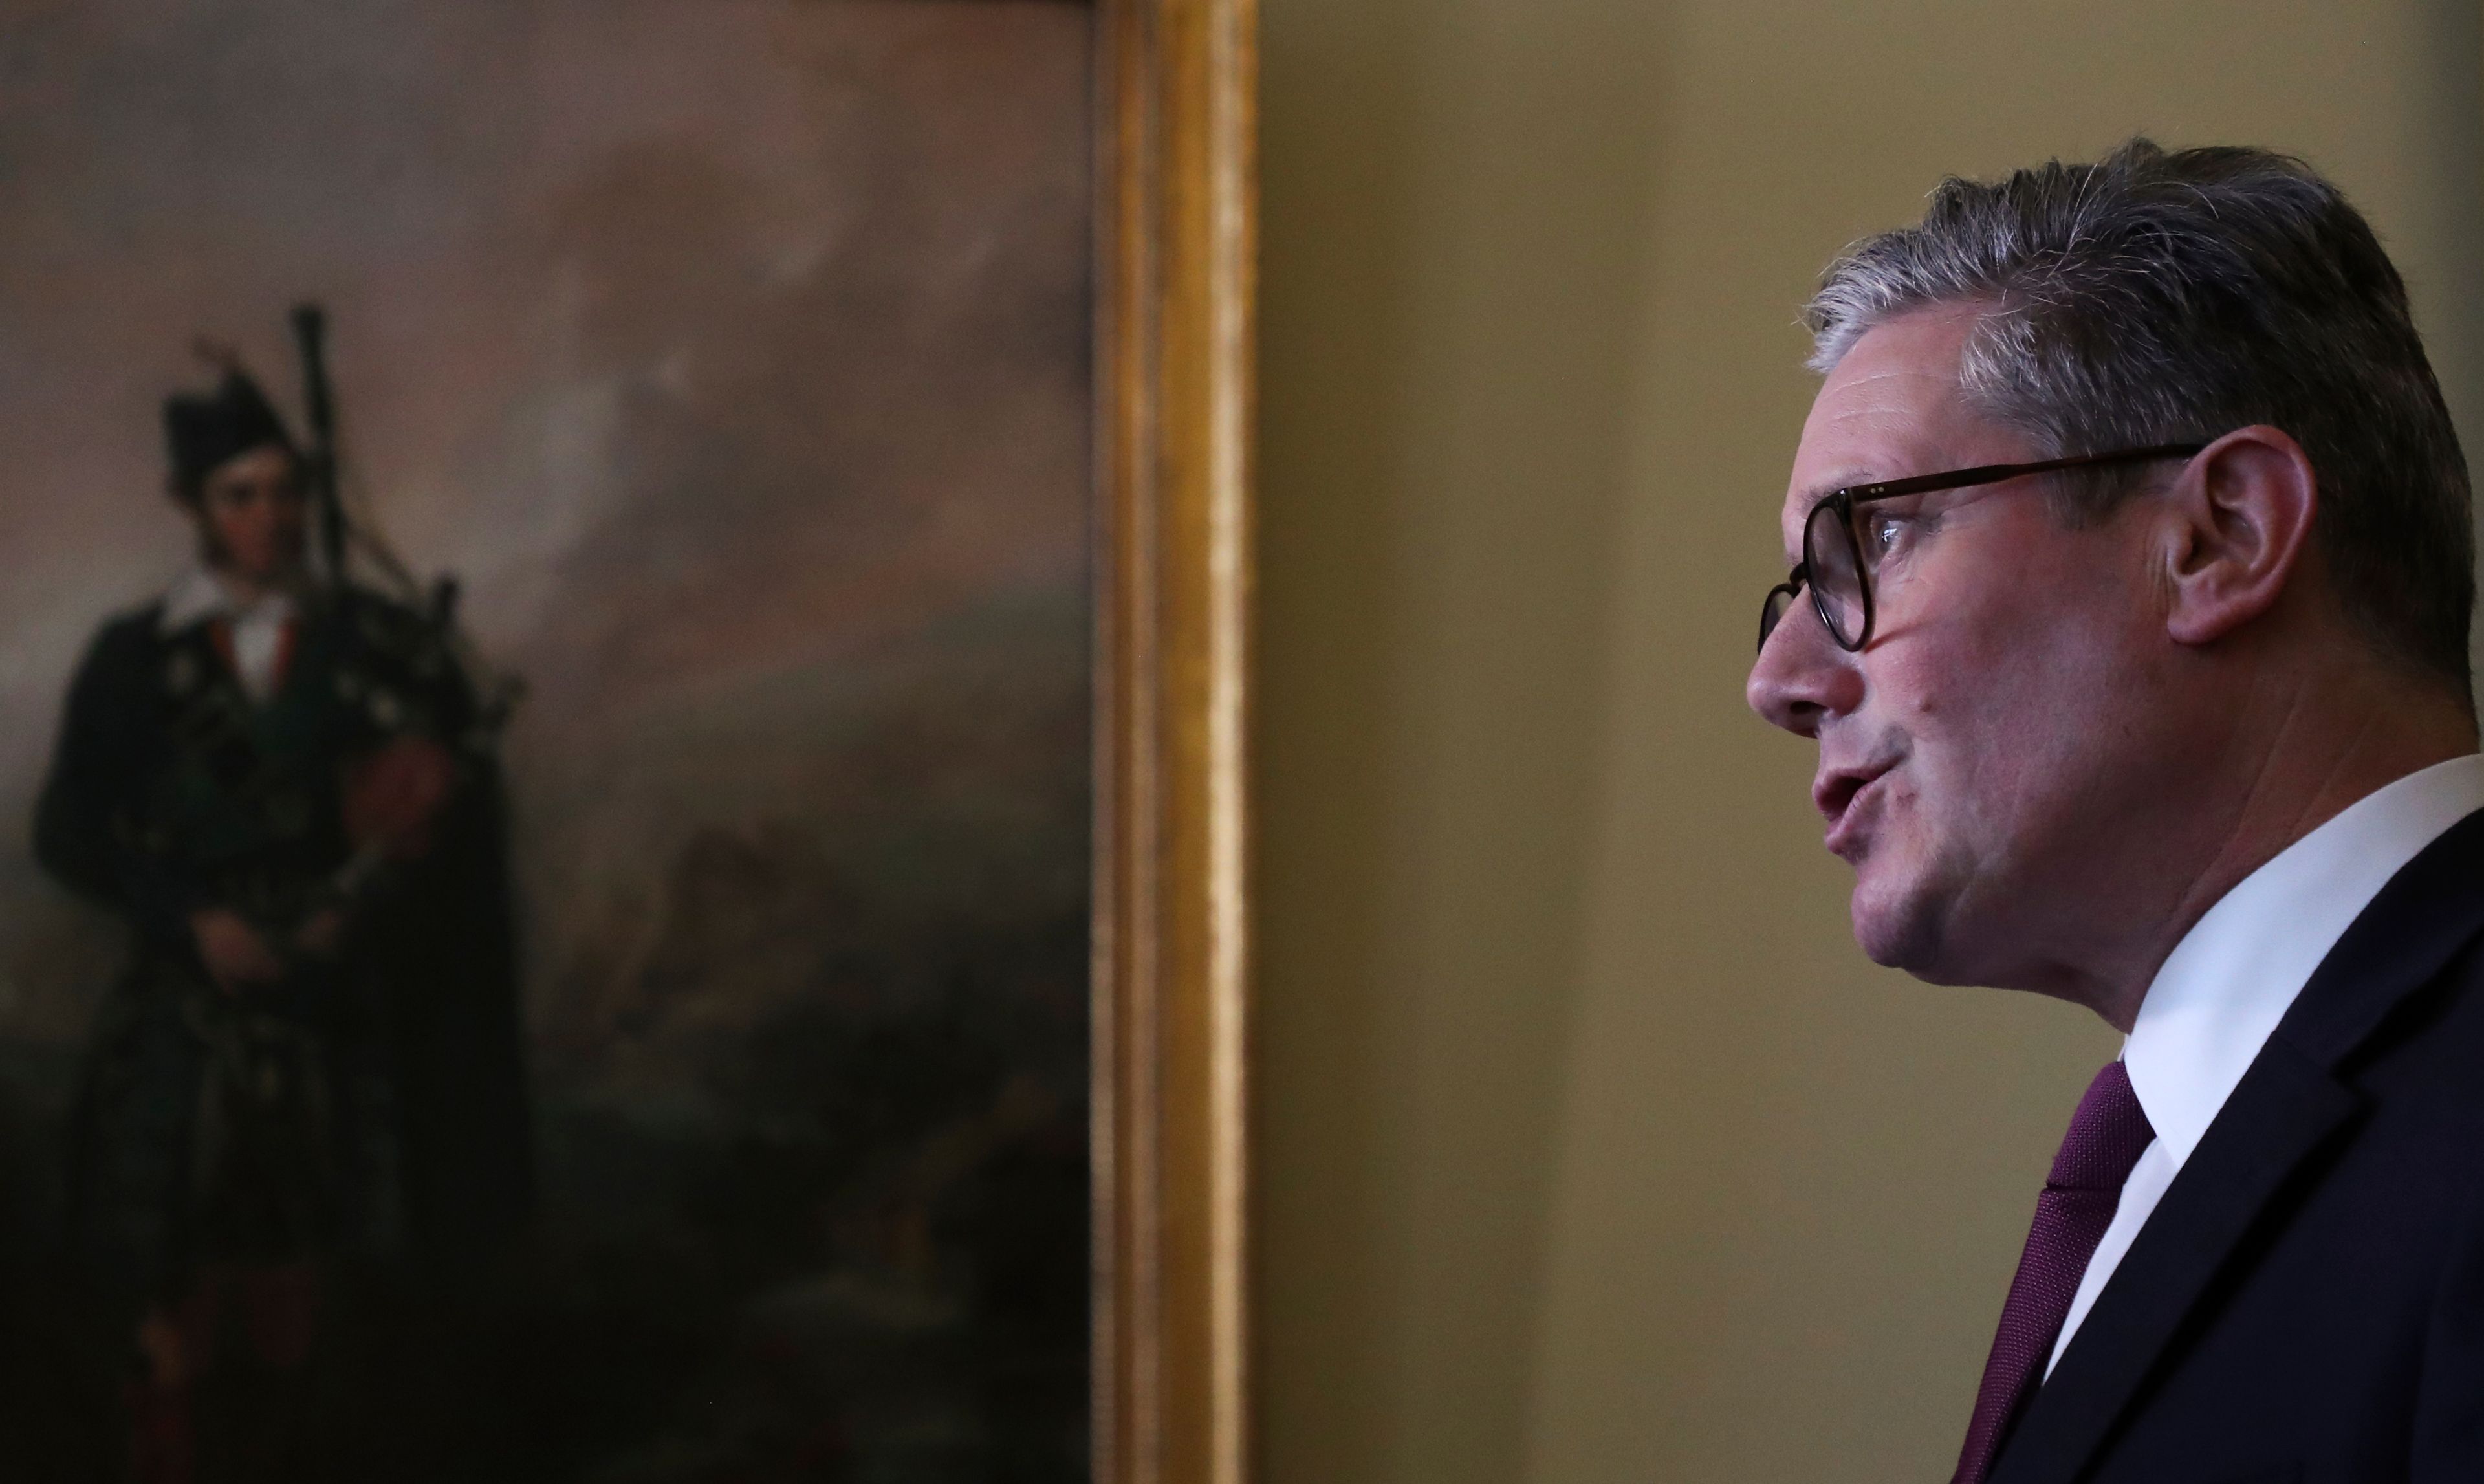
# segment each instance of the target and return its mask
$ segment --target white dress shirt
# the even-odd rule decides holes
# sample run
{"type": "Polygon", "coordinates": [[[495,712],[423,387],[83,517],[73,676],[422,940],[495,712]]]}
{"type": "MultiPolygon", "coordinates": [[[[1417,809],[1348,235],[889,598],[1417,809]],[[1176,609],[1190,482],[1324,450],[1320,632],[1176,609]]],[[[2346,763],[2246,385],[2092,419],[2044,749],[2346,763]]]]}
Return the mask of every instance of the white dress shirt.
{"type": "Polygon", "coordinates": [[[2361,799],[2263,864],[2205,912],[2166,959],[2143,1000],[2120,1059],[2155,1135],[2126,1179],[2113,1219],[2089,1262],[2046,1367],[2050,1372],[2153,1209],[2315,968],[2391,877],[2436,838],[2484,804],[2484,756],[2468,755],[2416,771],[2361,799]]]}
{"type": "Polygon", "coordinates": [[[282,589],[269,590],[249,601],[239,599],[206,567],[194,568],[167,594],[157,628],[168,636],[204,619],[222,619],[228,626],[234,666],[247,696],[262,705],[271,699],[283,677],[279,670],[284,649],[286,629],[297,613],[295,598],[282,589]]]}

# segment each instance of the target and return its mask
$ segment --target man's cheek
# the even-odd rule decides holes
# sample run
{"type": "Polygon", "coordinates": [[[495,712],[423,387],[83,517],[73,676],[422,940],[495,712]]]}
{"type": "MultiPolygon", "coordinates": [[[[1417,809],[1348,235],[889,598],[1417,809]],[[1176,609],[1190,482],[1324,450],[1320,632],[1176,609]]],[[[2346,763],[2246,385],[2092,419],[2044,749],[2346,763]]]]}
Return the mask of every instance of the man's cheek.
{"type": "Polygon", "coordinates": [[[1934,812],[1927,808],[1929,799],[1919,760],[1911,758],[1886,772],[1876,784],[1876,831],[1884,847],[1910,854],[1921,851],[1925,844],[1924,833],[1935,823],[1934,812]]]}

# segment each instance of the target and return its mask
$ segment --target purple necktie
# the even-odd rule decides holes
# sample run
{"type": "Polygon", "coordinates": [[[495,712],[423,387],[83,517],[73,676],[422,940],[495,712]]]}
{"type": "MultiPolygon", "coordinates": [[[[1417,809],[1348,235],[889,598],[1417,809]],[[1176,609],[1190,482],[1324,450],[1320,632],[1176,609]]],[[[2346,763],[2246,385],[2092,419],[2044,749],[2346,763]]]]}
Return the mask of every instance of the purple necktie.
{"type": "Polygon", "coordinates": [[[2099,1071],[2079,1104],[2038,1200],[2032,1229],[2008,1295],[1953,1484],[1984,1484],[2012,1417],[2037,1388],[2089,1262],[2114,1216],[2122,1186],[2139,1157],[2155,1137],[2121,1063],[2116,1060],[2099,1071]]]}

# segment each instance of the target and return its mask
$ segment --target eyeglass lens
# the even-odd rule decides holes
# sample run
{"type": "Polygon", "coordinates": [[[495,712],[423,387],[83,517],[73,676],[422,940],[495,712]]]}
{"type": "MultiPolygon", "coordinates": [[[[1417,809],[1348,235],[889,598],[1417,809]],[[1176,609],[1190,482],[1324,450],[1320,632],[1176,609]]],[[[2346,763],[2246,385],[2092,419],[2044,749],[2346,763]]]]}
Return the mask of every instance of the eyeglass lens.
{"type": "Polygon", "coordinates": [[[1858,646],[1866,625],[1867,599],[1850,524],[1842,502],[1828,499],[1811,511],[1805,529],[1804,553],[1814,604],[1840,645],[1851,649],[1858,646]]]}

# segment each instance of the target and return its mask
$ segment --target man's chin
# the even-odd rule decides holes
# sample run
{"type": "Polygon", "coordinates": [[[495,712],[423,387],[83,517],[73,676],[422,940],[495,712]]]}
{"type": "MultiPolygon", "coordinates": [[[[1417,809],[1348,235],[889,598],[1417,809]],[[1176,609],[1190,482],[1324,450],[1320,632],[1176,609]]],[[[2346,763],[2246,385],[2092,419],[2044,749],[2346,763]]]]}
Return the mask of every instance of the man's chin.
{"type": "Polygon", "coordinates": [[[1896,890],[1859,876],[1850,903],[1850,925],[1857,946],[1877,965],[1901,970],[1930,984],[1963,983],[1943,972],[1944,945],[1947,940],[1943,916],[1931,894],[1919,888],[1896,890]]]}

